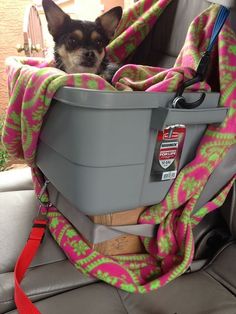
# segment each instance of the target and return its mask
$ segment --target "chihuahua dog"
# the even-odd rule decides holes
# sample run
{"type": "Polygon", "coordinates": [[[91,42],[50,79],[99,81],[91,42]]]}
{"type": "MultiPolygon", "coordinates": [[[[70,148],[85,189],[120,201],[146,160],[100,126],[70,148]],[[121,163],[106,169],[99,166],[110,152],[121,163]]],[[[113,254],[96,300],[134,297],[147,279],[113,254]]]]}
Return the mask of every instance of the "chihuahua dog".
{"type": "Polygon", "coordinates": [[[68,73],[94,73],[100,75],[108,81],[111,81],[113,75],[118,68],[115,64],[109,63],[106,54],[105,48],[113,37],[122,16],[122,7],[115,7],[102,15],[95,20],[95,22],[76,20],[72,19],[58,6],[51,0],[43,0],[42,2],[48,25],[48,29],[52,36],[55,44],[54,51],[56,67],[68,73]]]}

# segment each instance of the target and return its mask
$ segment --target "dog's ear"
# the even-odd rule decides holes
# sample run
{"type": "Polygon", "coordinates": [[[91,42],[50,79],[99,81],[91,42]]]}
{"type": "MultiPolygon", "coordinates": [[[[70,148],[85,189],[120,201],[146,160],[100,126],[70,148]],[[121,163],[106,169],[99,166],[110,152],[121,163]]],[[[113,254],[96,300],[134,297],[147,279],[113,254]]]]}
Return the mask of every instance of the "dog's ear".
{"type": "Polygon", "coordinates": [[[42,3],[46,18],[48,23],[48,27],[49,31],[54,38],[59,34],[61,28],[65,23],[65,22],[70,20],[70,17],[57,5],[51,0],[43,0],[42,3]]]}
{"type": "Polygon", "coordinates": [[[112,39],[122,16],[122,7],[118,6],[113,8],[99,17],[97,18],[95,22],[100,25],[101,25],[105,32],[108,38],[108,39],[112,39]]]}

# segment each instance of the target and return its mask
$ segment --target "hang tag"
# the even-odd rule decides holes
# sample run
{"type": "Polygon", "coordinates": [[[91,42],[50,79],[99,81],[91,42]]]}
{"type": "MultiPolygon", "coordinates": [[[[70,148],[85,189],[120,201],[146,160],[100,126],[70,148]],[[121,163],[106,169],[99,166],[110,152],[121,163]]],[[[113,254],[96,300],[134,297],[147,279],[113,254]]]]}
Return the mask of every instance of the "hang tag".
{"type": "Polygon", "coordinates": [[[152,167],[151,172],[151,181],[159,181],[172,180],[176,178],[185,138],[186,131],[186,127],[183,125],[173,125],[168,127],[163,130],[158,132],[152,167]]]}

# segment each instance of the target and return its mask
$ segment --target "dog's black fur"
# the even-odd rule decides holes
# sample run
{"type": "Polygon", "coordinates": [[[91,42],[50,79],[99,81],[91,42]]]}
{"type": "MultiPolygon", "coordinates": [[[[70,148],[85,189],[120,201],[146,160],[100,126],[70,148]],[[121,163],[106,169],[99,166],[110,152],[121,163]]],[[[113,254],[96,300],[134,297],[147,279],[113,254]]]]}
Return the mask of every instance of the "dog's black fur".
{"type": "Polygon", "coordinates": [[[68,73],[94,73],[100,75],[110,82],[114,73],[118,69],[118,65],[109,62],[106,56],[105,48],[112,39],[122,16],[122,7],[115,7],[102,15],[95,20],[95,22],[76,20],[71,19],[70,16],[65,13],[51,0],[42,0],[43,8],[46,16],[49,31],[53,37],[55,44],[54,51],[56,67],[68,73]]]}

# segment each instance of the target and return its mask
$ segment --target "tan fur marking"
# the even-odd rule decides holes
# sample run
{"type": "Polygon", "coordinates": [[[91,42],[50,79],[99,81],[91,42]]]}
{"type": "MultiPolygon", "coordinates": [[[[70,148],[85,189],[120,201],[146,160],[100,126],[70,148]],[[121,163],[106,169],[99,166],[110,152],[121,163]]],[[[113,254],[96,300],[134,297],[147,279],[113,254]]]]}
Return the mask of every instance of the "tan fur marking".
{"type": "Polygon", "coordinates": [[[64,57],[68,56],[68,52],[67,52],[64,44],[57,49],[58,54],[62,57],[64,57]]]}
{"type": "Polygon", "coordinates": [[[75,35],[81,40],[83,39],[83,33],[81,30],[77,30],[72,33],[75,35]]]}
{"type": "Polygon", "coordinates": [[[67,72],[68,72],[70,67],[71,67],[70,55],[66,49],[64,43],[62,46],[57,49],[57,51],[61,58],[63,64],[67,72]]]}
{"type": "Polygon", "coordinates": [[[100,34],[98,32],[94,31],[91,33],[91,40],[94,41],[102,39],[101,38],[100,34]]]}

